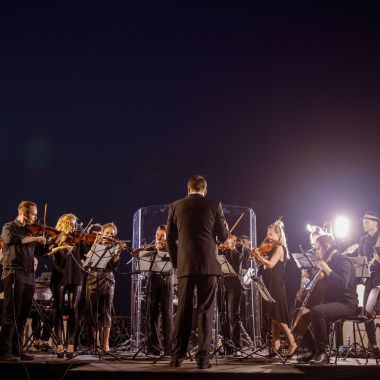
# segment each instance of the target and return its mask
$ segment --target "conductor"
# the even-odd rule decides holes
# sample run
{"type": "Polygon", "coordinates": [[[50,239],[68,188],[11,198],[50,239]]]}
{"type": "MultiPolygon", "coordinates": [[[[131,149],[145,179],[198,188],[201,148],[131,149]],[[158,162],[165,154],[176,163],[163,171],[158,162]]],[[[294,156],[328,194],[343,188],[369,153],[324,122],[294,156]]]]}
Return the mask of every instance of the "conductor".
{"type": "Polygon", "coordinates": [[[194,289],[197,288],[197,322],[199,334],[198,352],[196,356],[197,366],[200,369],[210,368],[209,353],[211,343],[213,315],[217,282],[217,277],[222,275],[221,267],[217,259],[217,248],[216,237],[223,242],[228,238],[228,228],[220,201],[205,198],[207,191],[207,182],[202,176],[194,175],[188,181],[188,196],[171,204],[168,217],[167,228],[167,241],[168,251],[174,268],[177,268],[178,284],[178,306],[174,325],[172,359],[170,363],[171,367],[181,367],[182,362],[186,357],[189,339],[191,332],[193,299],[194,289]]]}

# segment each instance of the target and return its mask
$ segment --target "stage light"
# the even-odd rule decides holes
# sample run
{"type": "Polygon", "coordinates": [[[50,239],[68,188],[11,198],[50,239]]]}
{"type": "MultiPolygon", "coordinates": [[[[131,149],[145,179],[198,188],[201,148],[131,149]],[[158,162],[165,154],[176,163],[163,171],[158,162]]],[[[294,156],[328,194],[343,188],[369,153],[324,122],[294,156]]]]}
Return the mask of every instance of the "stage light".
{"type": "Polygon", "coordinates": [[[349,219],[343,216],[339,216],[335,219],[334,226],[334,236],[341,239],[348,237],[349,233],[349,228],[350,224],[349,219]]]}
{"type": "Polygon", "coordinates": [[[312,225],[308,224],[306,226],[307,231],[311,233],[313,230],[314,229],[312,225]]]}

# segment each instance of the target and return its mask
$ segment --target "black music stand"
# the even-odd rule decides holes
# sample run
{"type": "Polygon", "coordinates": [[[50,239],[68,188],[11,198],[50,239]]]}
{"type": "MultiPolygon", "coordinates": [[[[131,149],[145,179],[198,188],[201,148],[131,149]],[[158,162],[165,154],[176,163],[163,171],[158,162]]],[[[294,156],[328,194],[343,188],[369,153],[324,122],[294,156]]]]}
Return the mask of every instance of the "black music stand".
{"type": "MultiPolygon", "coordinates": [[[[88,271],[92,270],[97,272],[96,283],[96,309],[95,326],[96,330],[94,346],[88,349],[74,355],[74,357],[87,352],[91,352],[93,350],[98,353],[99,359],[103,358],[102,349],[98,345],[99,323],[98,312],[99,308],[98,299],[98,273],[102,272],[110,261],[116,254],[116,246],[109,245],[105,245],[98,243],[94,243],[90,250],[86,255],[87,257],[83,265],[84,268],[88,271]]],[[[116,359],[120,361],[120,358],[113,354],[109,352],[106,353],[116,359]]]]}
{"type": "MultiPolygon", "coordinates": [[[[262,345],[249,354],[241,358],[240,360],[244,360],[252,357],[257,354],[260,357],[269,359],[265,355],[261,354],[262,351],[267,350],[269,354],[273,353],[274,357],[277,357],[285,365],[286,360],[280,353],[280,352],[270,345],[269,340],[269,335],[262,345]]],[[[269,303],[274,303],[277,301],[271,296],[269,291],[262,280],[261,276],[256,276],[253,272],[250,277],[252,281],[256,283],[256,286],[263,300],[269,303]]],[[[268,325],[269,327],[269,322],[268,325]]],[[[263,339],[262,340],[263,343],[263,339]]]]}
{"type": "Polygon", "coordinates": [[[356,278],[369,278],[370,276],[370,272],[368,262],[368,260],[366,256],[356,256],[352,257],[348,257],[352,262],[355,270],[356,278]]]}
{"type": "MultiPolygon", "coordinates": [[[[164,274],[168,274],[172,272],[173,268],[170,258],[169,254],[166,252],[154,250],[155,251],[143,251],[139,252],[138,260],[137,264],[137,268],[139,272],[144,272],[149,274],[147,286],[146,312],[145,317],[146,325],[146,329],[142,345],[133,356],[132,359],[135,359],[140,352],[147,346],[148,342],[148,337],[150,333],[150,323],[149,325],[150,317],[150,306],[151,284],[151,279],[150,275],[153,273],[164,274]]],[[[154,363],[155,363],[165,355],[155,358],[154,363]]]]}

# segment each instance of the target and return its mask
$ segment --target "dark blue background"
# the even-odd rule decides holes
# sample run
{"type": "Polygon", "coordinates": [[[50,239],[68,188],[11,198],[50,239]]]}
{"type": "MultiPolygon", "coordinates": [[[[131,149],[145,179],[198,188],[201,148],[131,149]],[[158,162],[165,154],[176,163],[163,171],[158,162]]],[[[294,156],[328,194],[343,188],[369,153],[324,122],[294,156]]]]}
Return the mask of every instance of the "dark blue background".
{"type": "MultiPolygon", "coordinates": [[[[259,240],[265,236],[266,226],[283,214],[291,251],[307,243],[306,222],[319,224],[333,219],[338,212],[352,217],[354,241],[362,232],[359,219],[366,208],[379,208],[380,181],[378,168],[380,95],[379,5],[371,1],[361,1],[171,2],[167,1],[130,3],[121,1],[95,2],[36,2],[1,4],[0,40],[0,95],[1,223],[14,218],[20,199],[36,200],[41,208],[46,201],[49,205],[48,224],[54,226],[60,214],[73,211],[85,223],[91,218],[100,223],[113,221],[120,227],[120,238],[131,238],[133,212],[143,206],[168,203],[185,194],[187,177],[195,173],[205,175],[209,183],[209,195],[225,203],[252,207],[257,214],[259,240]]],[[[118,299],[128,300],[124,285],[118,299]]]]}

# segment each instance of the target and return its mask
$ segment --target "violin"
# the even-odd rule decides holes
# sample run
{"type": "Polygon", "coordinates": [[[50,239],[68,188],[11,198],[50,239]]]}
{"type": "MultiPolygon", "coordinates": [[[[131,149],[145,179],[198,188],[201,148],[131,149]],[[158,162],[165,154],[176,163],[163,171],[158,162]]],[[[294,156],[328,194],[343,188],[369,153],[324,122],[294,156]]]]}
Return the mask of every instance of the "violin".
{"type": "Polygon", "coordinates": [[[28,232],[32,235],[41,235],[45,234],[46,237],[55,238],[61,234],[61,232],[52,227],[41,224],[35,223],[34,224],[26,225],[26,228],[28,232]]]}
{"type": "Polygon", "coordinates": [[[255,250],[254,248],[251,252],[251,257],[258,259],[259,263],[256,264],[263,264],[260,262],[260,258],[266,258],[271,251],[272,251],[275,246],[280,245],[280,242],[266,238],[255,250]]]}
{"type": "Polygon", "coordinates": [[[229,249],[231,249],[231,246],[237,245],[236,244],[238,240],[237,236],[231,234],[227,239],[227,240],[219,245],[219,249],[223,251],[229,249]]]}

